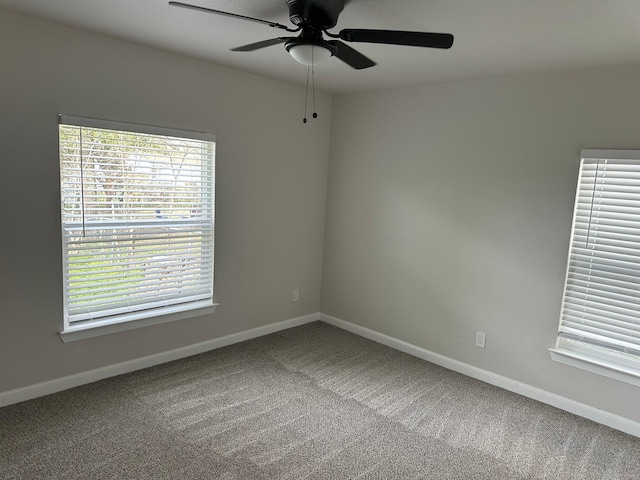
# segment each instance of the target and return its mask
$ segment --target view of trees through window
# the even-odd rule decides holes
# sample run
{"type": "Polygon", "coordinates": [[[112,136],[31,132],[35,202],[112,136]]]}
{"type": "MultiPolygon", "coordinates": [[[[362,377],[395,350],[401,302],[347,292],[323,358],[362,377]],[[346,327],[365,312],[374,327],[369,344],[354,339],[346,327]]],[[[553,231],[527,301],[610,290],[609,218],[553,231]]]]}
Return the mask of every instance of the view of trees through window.
{"type": "Polygon", "coordinates": [[[66,309],[69,322],[84,321],[212,298],[213,226],[213,143],[192,139],[60,124],[61,201],[65,252],[65,275],[66,309]]]}
{"type": "Polygon", "coordinates": [[[67,221],[78,222],[123,219],[136,219],[181,218],[197,216],[202,205],[202,193],[199,188],[203,173],[202,157],[204,153],[201,141],[162,136],[62,125],[60,129],[60,150],[63,178],[63,205],[67,221]]]}

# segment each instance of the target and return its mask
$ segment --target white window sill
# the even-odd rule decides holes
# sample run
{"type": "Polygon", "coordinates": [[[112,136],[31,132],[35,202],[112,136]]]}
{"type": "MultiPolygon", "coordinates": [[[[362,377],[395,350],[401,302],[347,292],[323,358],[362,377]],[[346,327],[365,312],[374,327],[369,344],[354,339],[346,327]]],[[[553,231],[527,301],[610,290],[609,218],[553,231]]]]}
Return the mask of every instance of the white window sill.
{"type": "Polygon", "coordinates": [[[69,326],[59,333],[62,342],[66,343],[129,330],[165,323],[206,315],[213,314],[218,304],[215,303],[201,308],[182,311],[178,311],[157,316],[126,321],[121,321],[118,323],[107,323],[103,324],[91,323],[69,326]]]}
{"type": "Polygon", "coordinates": [[[549,350],[552,360],[574,367],[628,383],[633,385],[640,386],[640,371],[632,368],[603,359],[595,358],[586,354],[567,350],[559,348],[550,348],[549,350]]]}

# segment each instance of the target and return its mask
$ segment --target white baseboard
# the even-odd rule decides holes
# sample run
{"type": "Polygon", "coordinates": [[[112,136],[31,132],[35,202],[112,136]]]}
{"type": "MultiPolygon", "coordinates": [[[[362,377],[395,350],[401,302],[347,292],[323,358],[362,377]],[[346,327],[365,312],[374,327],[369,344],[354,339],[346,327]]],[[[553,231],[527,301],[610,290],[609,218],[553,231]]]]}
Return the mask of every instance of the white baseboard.
{"type": "Polygon", "coordinates": [[[319,314],[316,313],[295,318],[210,340],[184,347],[88,371],[21,388],[0,393],[0,407],[5,406],[61,391],[107,378],[191,356],[247,340],[308,323],[319,320],[319,314]]]}
{"type": "Polygon", "coordinates": [[[320,320],[329,324],[422,359],[484,382],[544,403],[585,418],[635,436],[640,438],[640,423],[628,419],[538,388],[470,365],[430,351],[367,328],[324,314],[320,313],[320,320]]]}
{"type": "Polygon", "coordinates": [[[555,407],[640,438],[640,423],[546,391],[447,357],[364,327],[321,313],[314,313],[214,339],[196,344],[84,372],[21,388],[0,393],[0,407],[6,406],[122,374],[180,359],[279,331],[319,320],[406,353],[465,375],[555,407]]]}

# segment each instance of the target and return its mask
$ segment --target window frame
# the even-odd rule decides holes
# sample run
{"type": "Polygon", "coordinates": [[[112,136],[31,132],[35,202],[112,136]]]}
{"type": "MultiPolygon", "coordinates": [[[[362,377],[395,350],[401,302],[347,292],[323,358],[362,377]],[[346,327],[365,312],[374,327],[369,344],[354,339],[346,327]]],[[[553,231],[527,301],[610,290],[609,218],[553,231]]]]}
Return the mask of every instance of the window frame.
{"type": "MultiPolygon", "coordinates": [[[[59,334],[62,341],[67,342],[118,332],[195,317],[212,314],[218,304],[214,300],[214,284],[215,206],[215,135],[208,133],[198,132],[123,122],[59,114],[59,126],[67,126],[111,130],[149,135],[157,135],[205,142],[211,149],[211,182],[209,194],[211,198],[210,213],[211,240],[206,243],[211,252],[210,272],[211,284],[211,297],[198,301],[192,301],[187,304],[167,305],[142,311],[125,313],[105,318],[80,322],[70,323],[67,312],[68,290],[63,284],[63,327],[59,334]]],[[[68,274],[67,245],[65,230],[71,224],[66,224],[63,210],[64,204],[62,155],[58,152],[61,192],[60,200],[61,214],[61,229],[63,257],[62,274],[64,280],[68,274]]],[[[59,127],[58,137],[60,142],[61,136],[59,127]]],[[[125,219],[121,224],[126,225],[125,219]]]]}
{"type": "MultiPolygon", "coordinates": [[[[583,169],[586,160],[636,160],[640,163],[640,150],[611,150],[583,149],[581,153],[580,171],[577,184],[575,203],[572,218],[571,236],[569,245],[560,317],[556,338],[556,346],[549,349],[552,360],[564,364],[634,385],[640,386],[640,355],[634,354],[625,354],[599,346],[595,340],[590,342],[561,336],[561,328],[563,324],[563,313],[566,305],[567,293],[569,287],[574,243],[574,237],[577,229],[576,225],[581,183],[586,179],[583,169]]],[[[640,251],[635,257],[640,263],[640,251]]],[[[597,183],[597,171],[594,186],[594,193],[597,183]]],[[[596,200],[591,200],[592,210],[596,200]]],[[[627,298],[636,298],[630,294],[627,298]]],[[[637,190],[640,196],[640,185],[637,190]]]]}

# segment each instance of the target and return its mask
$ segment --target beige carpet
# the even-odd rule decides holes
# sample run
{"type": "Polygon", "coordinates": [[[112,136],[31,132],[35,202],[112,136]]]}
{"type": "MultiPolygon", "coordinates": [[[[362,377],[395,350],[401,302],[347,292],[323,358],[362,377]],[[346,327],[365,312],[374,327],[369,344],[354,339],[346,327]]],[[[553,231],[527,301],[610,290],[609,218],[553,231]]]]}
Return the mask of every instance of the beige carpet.
{"type": "Polygon", "coordinates": [[[592,422],[433,365],[330,326],[317,322],[215,351],[0,409],[0,479],[331,479],[640,479],[640,440],[592,422]]]}

